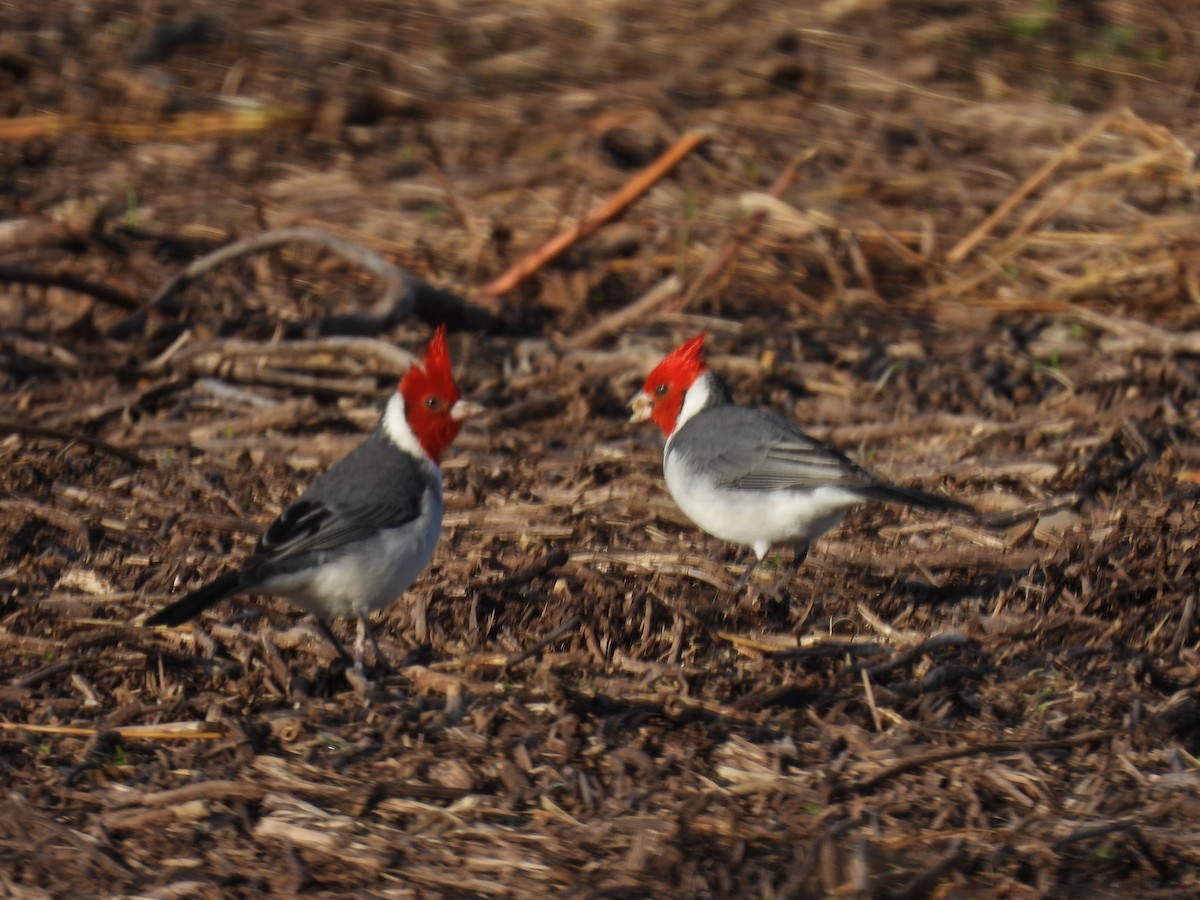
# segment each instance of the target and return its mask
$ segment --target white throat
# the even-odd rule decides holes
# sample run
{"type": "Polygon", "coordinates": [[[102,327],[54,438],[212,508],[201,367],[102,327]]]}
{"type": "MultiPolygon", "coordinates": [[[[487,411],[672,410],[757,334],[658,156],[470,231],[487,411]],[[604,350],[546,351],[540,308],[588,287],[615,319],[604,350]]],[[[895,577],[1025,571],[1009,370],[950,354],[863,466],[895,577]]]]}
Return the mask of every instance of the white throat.
{"type": "Polygon", "coordinates": [[[711,380],[713,376],[711,371],[706,371],[699,375],[685,393],[684,400],[675,424],[674,435],[689,420],[709,405],[711,397],[711,380]]]}
{"type": "Polygon", "coordinates": [[[388,400],[382,419],[383,432],[391,442],[401,450],[417,457],[427,459],[428,455],[420,444],[406,419],[404,397],[396,390],[388,400]]]}

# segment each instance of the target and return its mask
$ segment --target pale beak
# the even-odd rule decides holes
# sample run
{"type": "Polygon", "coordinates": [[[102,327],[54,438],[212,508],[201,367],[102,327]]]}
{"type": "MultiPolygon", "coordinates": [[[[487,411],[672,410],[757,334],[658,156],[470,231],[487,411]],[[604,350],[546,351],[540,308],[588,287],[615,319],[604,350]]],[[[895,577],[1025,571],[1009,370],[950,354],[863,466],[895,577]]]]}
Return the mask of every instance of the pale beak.
{"type": "Polygon", "coordinates": [[[632,410],[632,414],[629,421],[635,423],[644,422],[650,419],[653,406],[653,400],[642,390],[630,400],[629,405],[632,410]]]}
{"type": "Polygon", "coordinates": [[[485,407],[478,403],[460,399],[453,406],[450,410],[449,414],[452,419],[460,421],[465,419],[471,416],[480,414],[485,411],[485,407]]]}

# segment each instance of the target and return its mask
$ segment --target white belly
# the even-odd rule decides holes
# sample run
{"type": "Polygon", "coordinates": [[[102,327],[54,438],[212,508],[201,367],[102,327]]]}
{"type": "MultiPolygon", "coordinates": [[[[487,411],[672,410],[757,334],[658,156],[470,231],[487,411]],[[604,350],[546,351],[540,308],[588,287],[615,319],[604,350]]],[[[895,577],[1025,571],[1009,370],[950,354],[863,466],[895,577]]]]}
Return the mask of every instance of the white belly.
{"type": "Polygon", "coordinates": [[[754,491],[715,487],[702,478],[690,478],[681,469],[672,455],[665,459],[664,474],[669,493],[683,512],[702,529],[716,537],[752,548],[761,560],[772,545],[811,542],[838,523],[849,509],[862,502],[862,498],[839,487],[827,486],[806,490],[754,491]]]}
{"type": "Polygon", "coordinates": [[[277,576],[263,583],[259,591],[284,597],[300,608],[325,618],[340,616],[355,617],[389,605],[407,590],[429,563],[437,546],[442,518],[442,498],[438,492],[428,495],[420,517],[400,528],[384,531],[345,547],[321,564],[303,573],[277,576]]]}

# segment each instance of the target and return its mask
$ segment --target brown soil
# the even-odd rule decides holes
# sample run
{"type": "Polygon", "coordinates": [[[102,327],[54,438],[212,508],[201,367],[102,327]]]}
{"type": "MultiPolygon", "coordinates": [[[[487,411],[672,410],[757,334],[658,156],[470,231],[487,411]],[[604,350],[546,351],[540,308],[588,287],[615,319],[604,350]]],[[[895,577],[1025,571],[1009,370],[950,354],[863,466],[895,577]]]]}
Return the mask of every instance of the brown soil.
{"type": "Polygon", "coordinates": [[[559,4],[280,3],[138,4],[4,4],[0,23],[0,407],[0,889],[13,896],[251,896],[1191,897],[1200,892],[1200,623],[1196,615],[1200,482],[1200,216],[1196,212],[1198,20],[1190,4],[1090,3],[559,4]],[[279,600],[224,602],[188,629],[140,629],[143,616],[241,557],[284,504],[368,431],[404,360],[447,317],[463,390],[490,410],[462,433],[445,466],[448,512],[436,563],[376,624],[397,671],[355,694],[308,620],[279,600]],[[745,560],[683,519],[662,487],[658,435],[627,423],[624,404],[662,352],[701,329],[739,399],[786,413],[893,481],[952,493],[985,511],[980,521],[864,506],[826,538],[779,596],[769,567],[743,596],[727,593],[745,560]],[[123,334],[119,327],[192,259],[233,239],[292,224],[318,228],[373,250],[483,312],[467,320],[450,296],[425,291],[413,317],[331,336],[379,298],[379,283],[325,248],[293,243],[213,267],[123,334]],[[481,286],[602,201],[689,129],[710,137],[621,216],[493,302],[481,286]],[[687,295],[620,312],[674,274],[687,295]],[[791,163],[797,176],[775,199],[767,194],[791,163]],[[734,261],[709,273],[735,235],[734,261]]]}

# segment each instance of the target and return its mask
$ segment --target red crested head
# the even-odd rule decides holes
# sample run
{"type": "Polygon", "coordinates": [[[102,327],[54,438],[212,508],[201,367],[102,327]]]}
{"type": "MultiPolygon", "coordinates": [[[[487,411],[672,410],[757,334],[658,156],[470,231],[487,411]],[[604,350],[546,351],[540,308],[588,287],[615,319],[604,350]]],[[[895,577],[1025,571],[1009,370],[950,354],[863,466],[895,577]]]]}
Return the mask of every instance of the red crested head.
{"type": "Polygon", "coordinates": [[[686,393],[696,380],[709,369],[704,358],[704,342],[706,335],[702,333],[678,347],[662,359],[645,381],[642,391],[633,399],[634,421],[653,420],[668,438],[676,428],[686,393]]]}
{"type": "Polygon", "coordinates": [[[432,338],[421,362],[413,365],[400,381],[398,389],[404,400],[405,417],[408,425],[427,455],[436,463],[458,434],[464,417],[473,411],[474,404],[462,403],[453,375],[443,326],[439,326],[432,338]]]}

